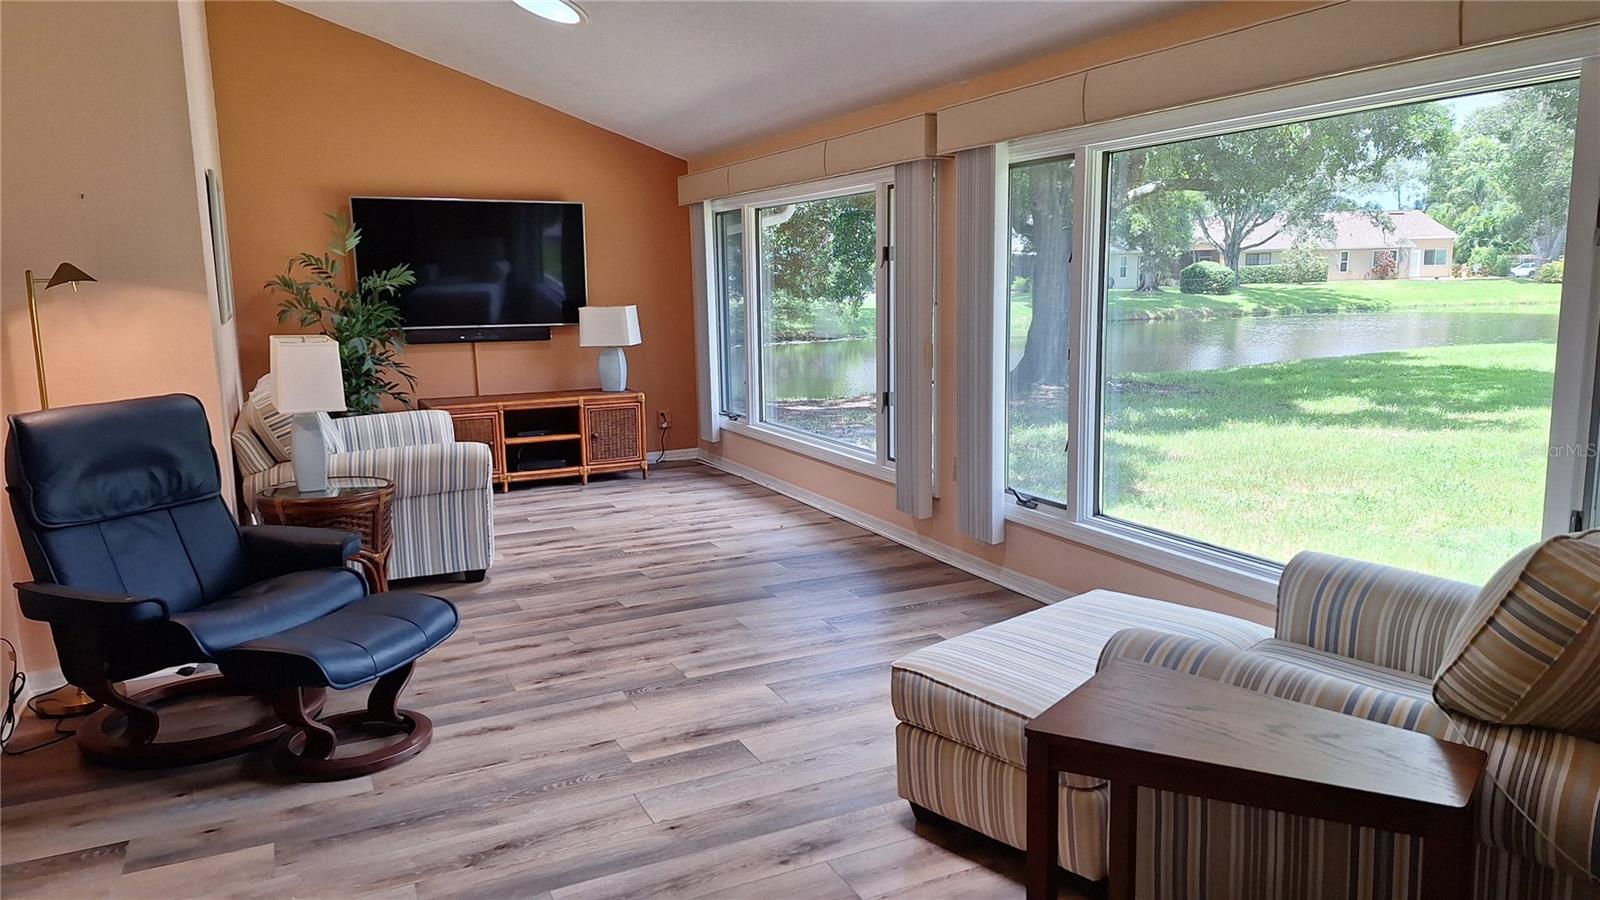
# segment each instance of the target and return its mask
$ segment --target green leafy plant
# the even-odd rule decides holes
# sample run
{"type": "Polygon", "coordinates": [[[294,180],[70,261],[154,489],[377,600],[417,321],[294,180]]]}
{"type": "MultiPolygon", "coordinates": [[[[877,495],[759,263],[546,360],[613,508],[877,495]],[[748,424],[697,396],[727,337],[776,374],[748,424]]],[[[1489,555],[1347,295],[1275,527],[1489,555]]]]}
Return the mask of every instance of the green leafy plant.
{"type": "Polygon", "coordinates": [[[1541,283],[1561,283],[1564,275],[1564,257],[1540,265],[1535,272],[1534,280],[1541,283]]]}
{"type": "Polygon", "coordinates": [[[1179,274],[1180,291],[1185,294],[1206,294],[1225,295],[1233,293],[1237,282],[1236,274],[1228,267],[1219,263],[1208,261],[1198,261],[1182,269],[1179,274]]]}
{"type": "Polygon", "coordinates": [[[1296,243],[1282,255],[1282,264],[1289,268],[1291,281],[1295,283],[1315,283],[1328,281],[1329,259],[1324,253],[1304,243],[1296,243]]]}
{"type": "Polygon", "coordinates": [[[1246,266],[1239,268],[1238,279],[1240,284],[1283,284],[1294,283],[1294,269],[1286,264],[1273,264],[1269,265],[1246,266]]]}
{"type": "Polygon", "coordinates": [[[415,276],[409,265],[403,264],[354,279],[354,287],[348,287],[354,271],[347,261],[361,240],[361,231],[337,214],[326,215],[333,224],[333,240],[321,256],[306,251],[289,258],[286,271],[265,283],[266,290],[282,295],[277,316],[279,323],[294,319],[302,328],[317,329],[339,344],[345,398],[349,413],[359,415],[379,412],[385,395],[409,407],[416,380],[399,356],[405,344],[399,308],[391,302],[401,288],[415,284],[415,276]]]}

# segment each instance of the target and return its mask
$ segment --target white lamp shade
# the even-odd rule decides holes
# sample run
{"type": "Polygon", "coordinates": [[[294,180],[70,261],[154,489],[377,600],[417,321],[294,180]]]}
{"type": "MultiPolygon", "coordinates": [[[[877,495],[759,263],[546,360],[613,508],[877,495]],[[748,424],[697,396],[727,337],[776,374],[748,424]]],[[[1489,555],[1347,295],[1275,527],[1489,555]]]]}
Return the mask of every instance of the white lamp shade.
{"type": "Polygon", "coordinates": [[[321,335],[276,335],[270,337],[270,363],[273,380],[274,404],[279,412],[289,414],[342,411],[346,409],[338,344],[329,337],[321,335]]]}
{"type": "Polygon", "coordinates": [[[584,307],[580,309],[580,347],[616,347],[637,345],[642,343],[636,305],[613,307],[584,307]]]}

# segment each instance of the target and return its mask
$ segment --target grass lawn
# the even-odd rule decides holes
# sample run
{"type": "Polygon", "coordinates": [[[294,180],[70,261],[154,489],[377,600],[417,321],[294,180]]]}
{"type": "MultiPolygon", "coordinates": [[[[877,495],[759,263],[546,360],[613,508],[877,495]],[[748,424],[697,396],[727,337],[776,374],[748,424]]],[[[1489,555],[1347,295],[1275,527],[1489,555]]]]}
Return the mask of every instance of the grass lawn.
{"type": "MultiPolygon", "coordinates": [[[[1481,583],[1513,551],[1539,538],[1554,361],[1553,342],[1456,346],[1205,371],[1142,375],[1113,382],[1108,388],[1103,442],[1107,461],[1101,503],[1107,514],[1281,561],[1308,547],[1481,583]]],[[[1059,395],[1045,393],[1013,402],[1014,484],[1050,495],[1066,478],[1059,395]]]]}
{"type": "MultiPolygon", "coordinates": [[[[1528,280],[1487,278],[1483,279],[1364,281],[1334,282],[1301,285],[1289,284],[1240,285],[1232,295],[1188,295],[1170,286],[1153,295],[1112,289],[1108,297],[1108,320],[1115,321],[1158,319],[1228,317],[1309,313],[1368,312],[1419,308],[1464,309],[1546,304],[1553,312],[1559,304],[1561,286],[1528,280]]],[[[1025,338],[1032,311],[1032,293],[1018,291],[1011,298],[1011,334],[1014,340],[1025,338]]]]}

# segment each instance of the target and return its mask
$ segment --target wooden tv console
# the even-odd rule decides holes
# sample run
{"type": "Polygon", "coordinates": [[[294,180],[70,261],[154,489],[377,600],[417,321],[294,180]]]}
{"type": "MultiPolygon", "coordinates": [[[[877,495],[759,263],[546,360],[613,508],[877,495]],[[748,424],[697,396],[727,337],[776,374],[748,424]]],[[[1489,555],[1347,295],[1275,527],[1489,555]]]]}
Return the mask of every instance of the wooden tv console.
{"type": "Polygon", "coordinates": [[[636,469],[648,477],[648,455],[645,426],[645,394],[632,391],[607,392],[594,389],[422,399],[421,408],[446,410],[453,418],[456,440],[487,443],[492,449],[493,479],[504,492],[514,483],[576,477],[587,483],[590,475],[636,469]]]}

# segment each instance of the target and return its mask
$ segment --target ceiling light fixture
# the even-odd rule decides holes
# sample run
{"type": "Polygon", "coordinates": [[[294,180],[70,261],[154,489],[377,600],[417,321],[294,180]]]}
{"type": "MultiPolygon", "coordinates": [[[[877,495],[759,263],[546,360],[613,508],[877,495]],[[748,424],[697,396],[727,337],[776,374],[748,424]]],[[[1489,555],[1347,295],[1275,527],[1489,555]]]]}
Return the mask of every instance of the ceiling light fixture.
{"type": "Polygon", "coordinates": [[[575,25],[583,23],[588,18],[579,6],[568,0],[512,0],[520,7],[526,11],[545,19],[564,25],[575,25]]]}

